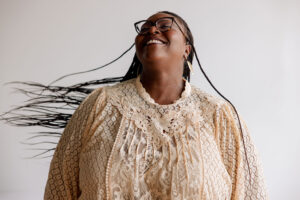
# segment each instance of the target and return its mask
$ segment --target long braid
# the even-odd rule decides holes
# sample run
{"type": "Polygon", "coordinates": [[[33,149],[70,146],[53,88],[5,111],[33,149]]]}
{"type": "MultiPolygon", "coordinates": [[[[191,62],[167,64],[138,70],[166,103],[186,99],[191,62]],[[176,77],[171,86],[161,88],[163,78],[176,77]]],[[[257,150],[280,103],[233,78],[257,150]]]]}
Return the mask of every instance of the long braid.
{"type": "MultiPolygon", "coordinates": [[[[47,85],[34,82],[11,82],[13,83],[31,87],[31,89],[16,89],[20,92],[30,98],[25,105],[17,107],[0,115],[0,120],[4,121],[11,125],[25,127],[34,126],[57,130],[55,131],[49,131],[37,132],[36,135],[30,138],[53,138],[61,135],[61,131],[56,131],[64,128],[71,117],[73,112],[92,90],[97,86],[121,82],[137,77],[142,71],[142,65],[135,54],[132,62],[125,76],[105,78],[98,80],[94,80],[69,86],[53,86],[53,84],[60,80],[69,76],[80,74],[97,70],[105,67],[115,62],[132,49],[133,45],[118,57],[112,61],[106,64],[91,70],[69,74],[59,78],[47,85]]],[[[205,73],[200,63],[194,44],[193,36],[186,22],[181,17],[174,13],[167,11],[161,11],[157,13],[165,13],[173,16],[183,24],[187,35],[186,40],[192,47],[190,54],[188,56],[187,60],[192,63],[194,55],[195,56],[201,71],[209,83],[219,95],[232,105],[237,116],[241,132],[241,136],[245,150],[245,154],[251,180],[250,168],[243,135],[243,131],[239,116],[234,105],[216,89],[205,73]]],[[[183,73],[183,77],[190,81],[190,71],[186,63],[184,63],[183,73]]],[[[32,157],[40,157],[43,155],[55,150],[55,148],[49,148],[32,157]]],[[[28,144],[32,145],[40,144],[46,142],[36,142],[28,144]]]]}
{"type": "MultiPolygon", "coordinates": [[[[193,57],[195,53],[195,55],[196,59],[201,71],[205,77],[206,79],[215,91],[225,100],[232,106],[237,116],[240,130],[240,134],[242,139],[244,148],[244,152],[248,168],[249,176],[249,177],[251,181],[251,176],[249,160],[248,158],[247,151],[245,144],[244,136],[242,127],[238,113],[235,107],[231,102],[231,101],[227,99],[224,95],[220,93],[212,83],[204,71],[200,63],[196,50],[194,46],[194,42],[192,34],[187,24],[184,19],[181,18],[181,17],[174,13],[167,11],[162,11],[162,13],[165,13],[173,16],[180,20],[181,22],[184,26],[186,30],[186,35],[187,33],[186,39],[188,42],[192,47],[191,53],[189,54],[188,59],[192,64],[193,57]]],[[[252,187],[252,184],[250,180],[250,187],[252,187]]],[[[184,35],[185,35],[183,31],[181,30],[184,35]]]]}

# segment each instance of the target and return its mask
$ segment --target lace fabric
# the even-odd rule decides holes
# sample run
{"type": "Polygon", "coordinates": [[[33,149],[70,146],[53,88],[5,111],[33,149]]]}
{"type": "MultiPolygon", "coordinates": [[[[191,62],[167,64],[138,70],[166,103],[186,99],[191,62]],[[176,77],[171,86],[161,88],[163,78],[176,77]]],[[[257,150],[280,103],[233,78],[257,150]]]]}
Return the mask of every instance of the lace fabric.
{"type": "Polygon", "coordinates": [[[185,81],[185,88],[180,98],[171,104],[165,105],[157,104],[146,91],[138,78],[133,79],[111,86],[100,87],[90,94],[74,113],[65,130],[60,140],[51,163],[44,199],[125,199],[225,199],[267,199],[266,190],[264,184],[263,175],[258,156],[244,121],[242,122],[246,146],[246,150],[241,144],[237,119],[232,109],[225,101],[204,92],[185,81]],[[250,158],[251,179],[250,180],[244,154],[245,149],[250,158]],[[249,187],[251,182],[254,187],[249,187]]]}
{"type": "MultiPolygon", "coordinates": [[[[135,83],[137,88],[137,90],[140,96],[146,101],[157,106],[167,107],[171,105],[161,105],[155,102],[153,98],[147,93],[140,80],[140,75],[138,75],[138,76],[135,83]]],[[[183,79],[185,83],[184,90],[181,95],[181,97],[172,103],[173,105],[177,104],[185,99],[185,98],[189,96],[191,91],[191,87],[189,83],[186,79],[183,78],[183,79]]]]}

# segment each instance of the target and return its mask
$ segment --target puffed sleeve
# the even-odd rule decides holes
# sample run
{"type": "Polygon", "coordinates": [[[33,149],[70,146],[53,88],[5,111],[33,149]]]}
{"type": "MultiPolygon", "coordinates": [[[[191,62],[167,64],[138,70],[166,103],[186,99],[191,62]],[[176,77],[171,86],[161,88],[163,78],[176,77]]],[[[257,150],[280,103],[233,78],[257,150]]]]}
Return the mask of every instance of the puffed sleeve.
{"type": "Polygon", "coordinates": [[[79,176],[79,160],[80,154],[83,144],[86,139],[86,134],[88,134],[90,126],[94,120],[94,119],[97,114],[100,105],[103,104],[104,100],[103,88],[98,88],[88,95],[85,99],[76,110],[72,116],[64,130],[62,135],[59,141],[53,156],[51,163],[45,190],[44,196],[44,200],[65,199],[71,200],[76,199],[80,195],[79,182],[78,184],[79,176]]]}
{"type": "Polygon", "coordinates": [[[225,102],[218,106],[214,120],[215,126],[216,139],[225,166],[229,175],[230,175],[232,184],[232,194],[231,199],[234,200],[263,200],[268,199],[264,179],[263,173],[257,151],[253,143],[246,125],[240,115],[239,116],[241,122],[243,133],[244,143],[243,141],[237,116],[232,106],[229,103],[225,102]],[[246,150],[247,157],[244,155],[246,150]]]}

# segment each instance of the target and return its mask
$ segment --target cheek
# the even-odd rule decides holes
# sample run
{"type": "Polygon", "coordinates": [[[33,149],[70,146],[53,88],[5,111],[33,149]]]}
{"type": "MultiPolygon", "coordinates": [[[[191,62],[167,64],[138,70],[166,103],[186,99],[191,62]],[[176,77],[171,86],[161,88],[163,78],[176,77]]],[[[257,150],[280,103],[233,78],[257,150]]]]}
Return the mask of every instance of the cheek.
{"type": "Polygon", "coordinates": [[[140,36],[137,36],[135,39],[135,43],[136,53],[139,57],[140,52],[142,49],[142,39],[144,39],[140,36]]]}
{"type": "Polygon", "coordinates": [[[135,39],[135,44],[137,44],[139,40],[139,36],[136,36],[135,39]]]}
{"type": "Polygon", "coordinates": [[[183,54],[185,50],[185,46],[184,39],[180,34],[176,33],[170,33],[169,35],[168,33],[168,38],[170,42],[170,47],[172,50],[173,51],[179,53],[179,54],[183,54]]]}

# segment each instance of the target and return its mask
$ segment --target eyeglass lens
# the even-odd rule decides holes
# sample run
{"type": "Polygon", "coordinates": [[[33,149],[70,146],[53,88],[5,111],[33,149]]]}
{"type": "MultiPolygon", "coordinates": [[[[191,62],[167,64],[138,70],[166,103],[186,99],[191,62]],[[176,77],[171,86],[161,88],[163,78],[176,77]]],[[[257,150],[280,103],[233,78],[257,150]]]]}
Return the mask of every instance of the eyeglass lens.
{"type": "MultiPolygon", "coordinates": [[[[168,18],[163,18],[165,19],[160,19],[156,21],[156,27],[157,27],[159,31],[163,32],[169,30],[171,28],[172,24],[172,19],[168,18]]],[[[153,25],[154,24],[148,21],[144,21],[142,22],[137,24],[137,28],[139,32],[139,33],[143,34],[148,32],[153,25]]]]}

